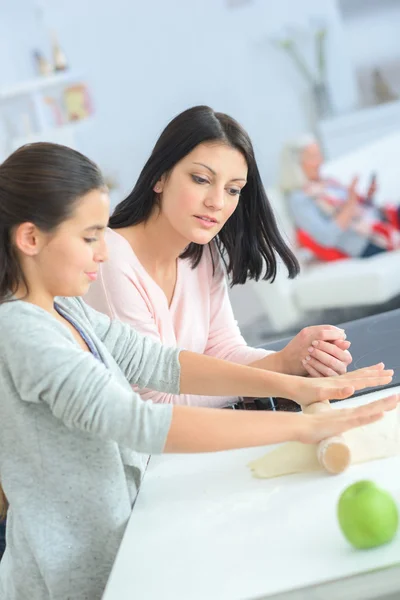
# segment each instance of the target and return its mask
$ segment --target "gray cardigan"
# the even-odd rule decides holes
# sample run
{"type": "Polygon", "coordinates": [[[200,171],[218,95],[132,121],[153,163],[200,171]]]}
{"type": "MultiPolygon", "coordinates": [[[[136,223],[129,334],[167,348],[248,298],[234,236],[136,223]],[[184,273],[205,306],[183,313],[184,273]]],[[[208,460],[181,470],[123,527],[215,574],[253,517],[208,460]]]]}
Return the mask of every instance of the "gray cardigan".
{"type": "Polygon", "coordinates": [[[159,453],[163,451],[172,416],[172,406],[142,401],[129,384],[179,394],[180,367],[177,348],[165,348],[157,342],[140,335],[128,326],[94,311],[78,298],[57,299],[57,303],[79,326],[95,345],[103,362],[81,349],[68,329],[42,309],[26,302],[15,301],[0,305],[0,478],[10,505],[7,522],[7,547],[0,565],[0,600],[93,600],[100,599],[129,517],[140,479],[144,459],[139,453],[159,453]]]}

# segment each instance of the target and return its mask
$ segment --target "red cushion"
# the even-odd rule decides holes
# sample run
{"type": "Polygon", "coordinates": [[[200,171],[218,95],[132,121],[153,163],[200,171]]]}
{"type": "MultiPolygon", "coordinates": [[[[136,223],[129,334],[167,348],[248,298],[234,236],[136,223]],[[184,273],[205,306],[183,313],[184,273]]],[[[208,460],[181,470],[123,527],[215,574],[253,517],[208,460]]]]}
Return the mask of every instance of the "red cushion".
{"type": "Polygon", "coordinates": [[[324,247],[315,242],[309,234],[302,230],[298,229],[297,232],[297,241],[299,245],[308,249],[321,261],[331,261],[340,260],[348,257],[349,256],[334,248],[324,247]]]}
{"type": "Polygon", "coordinates": [[[384,211],[390,223],[398,230],[400,230],[400,224],[398,208],[397,206],[393,206],[387,205],[389,206],[384,207],[384,211]]]}

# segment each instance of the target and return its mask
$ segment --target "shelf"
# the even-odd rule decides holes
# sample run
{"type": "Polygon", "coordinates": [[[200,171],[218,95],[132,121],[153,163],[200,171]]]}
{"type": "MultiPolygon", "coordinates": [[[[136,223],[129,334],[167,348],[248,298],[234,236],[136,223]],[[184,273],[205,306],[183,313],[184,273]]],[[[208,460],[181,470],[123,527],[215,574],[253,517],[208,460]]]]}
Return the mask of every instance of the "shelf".
{"type": "Polygon", "coordinates": [[[0,101],[8,100],[20,96],[25,96],[45,89],[69,84],[83,79],[82,74],[70,71],[69,71],[38,77],[34,79],[26,81],[9,86],[0,86],[0,101]]]}
{"type": "Polygon", "coordinates": [[[10,151],[12,151],[23,145],[42,141],[62,144],[68,146],[75,147],[75,132],[79,129],[88,125],[92,121],[92,117],[87,117],[87,118],[71,122],[55,127],[45,129],[39,132],[34,132],[28,135],[10,139],[10,151]]]}

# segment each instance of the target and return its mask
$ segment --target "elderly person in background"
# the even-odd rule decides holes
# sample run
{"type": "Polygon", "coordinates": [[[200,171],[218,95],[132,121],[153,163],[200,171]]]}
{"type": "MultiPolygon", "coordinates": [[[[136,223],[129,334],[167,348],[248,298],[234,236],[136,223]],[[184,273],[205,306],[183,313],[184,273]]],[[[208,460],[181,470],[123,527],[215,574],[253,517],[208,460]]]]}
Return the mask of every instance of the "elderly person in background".
{"type": "Polygon", "coordinates": [[[280,186],[288,202],[297,232],[297,241],[300,247],[307,248],[318,260],[335,260],[348,257],[369,257],[382,252],[400,248],[399,219],[399,211],[390,207],[378,208],[373,205],[373,197],[377,186],[373,177],[366,196],[360,196],[357,191],[358,178],[356,176],[348,187],[332,179],[323,177],[321,173],[321,168],[324,159],[318,142],[312,136],[304,136],[286,145],[283,151],[281,161],[280,186]]]}

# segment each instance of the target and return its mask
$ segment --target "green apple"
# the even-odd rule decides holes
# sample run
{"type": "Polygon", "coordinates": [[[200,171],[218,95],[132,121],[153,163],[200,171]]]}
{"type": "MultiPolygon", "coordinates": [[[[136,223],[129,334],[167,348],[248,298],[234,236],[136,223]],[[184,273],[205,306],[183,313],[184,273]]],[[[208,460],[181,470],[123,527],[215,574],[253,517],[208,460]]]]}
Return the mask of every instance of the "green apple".
{"type": "Polygon", "coordinates": [[[355,548],[364,549],[375,547],[390,542],[395,535],[398,527],[398,510],[394,499],[388,492],[376,486],[374,482],[366,480],[362,480],[351,485],[343,491],[339,499],[337,513],[340,527],[345,537],[355,548]]]}

